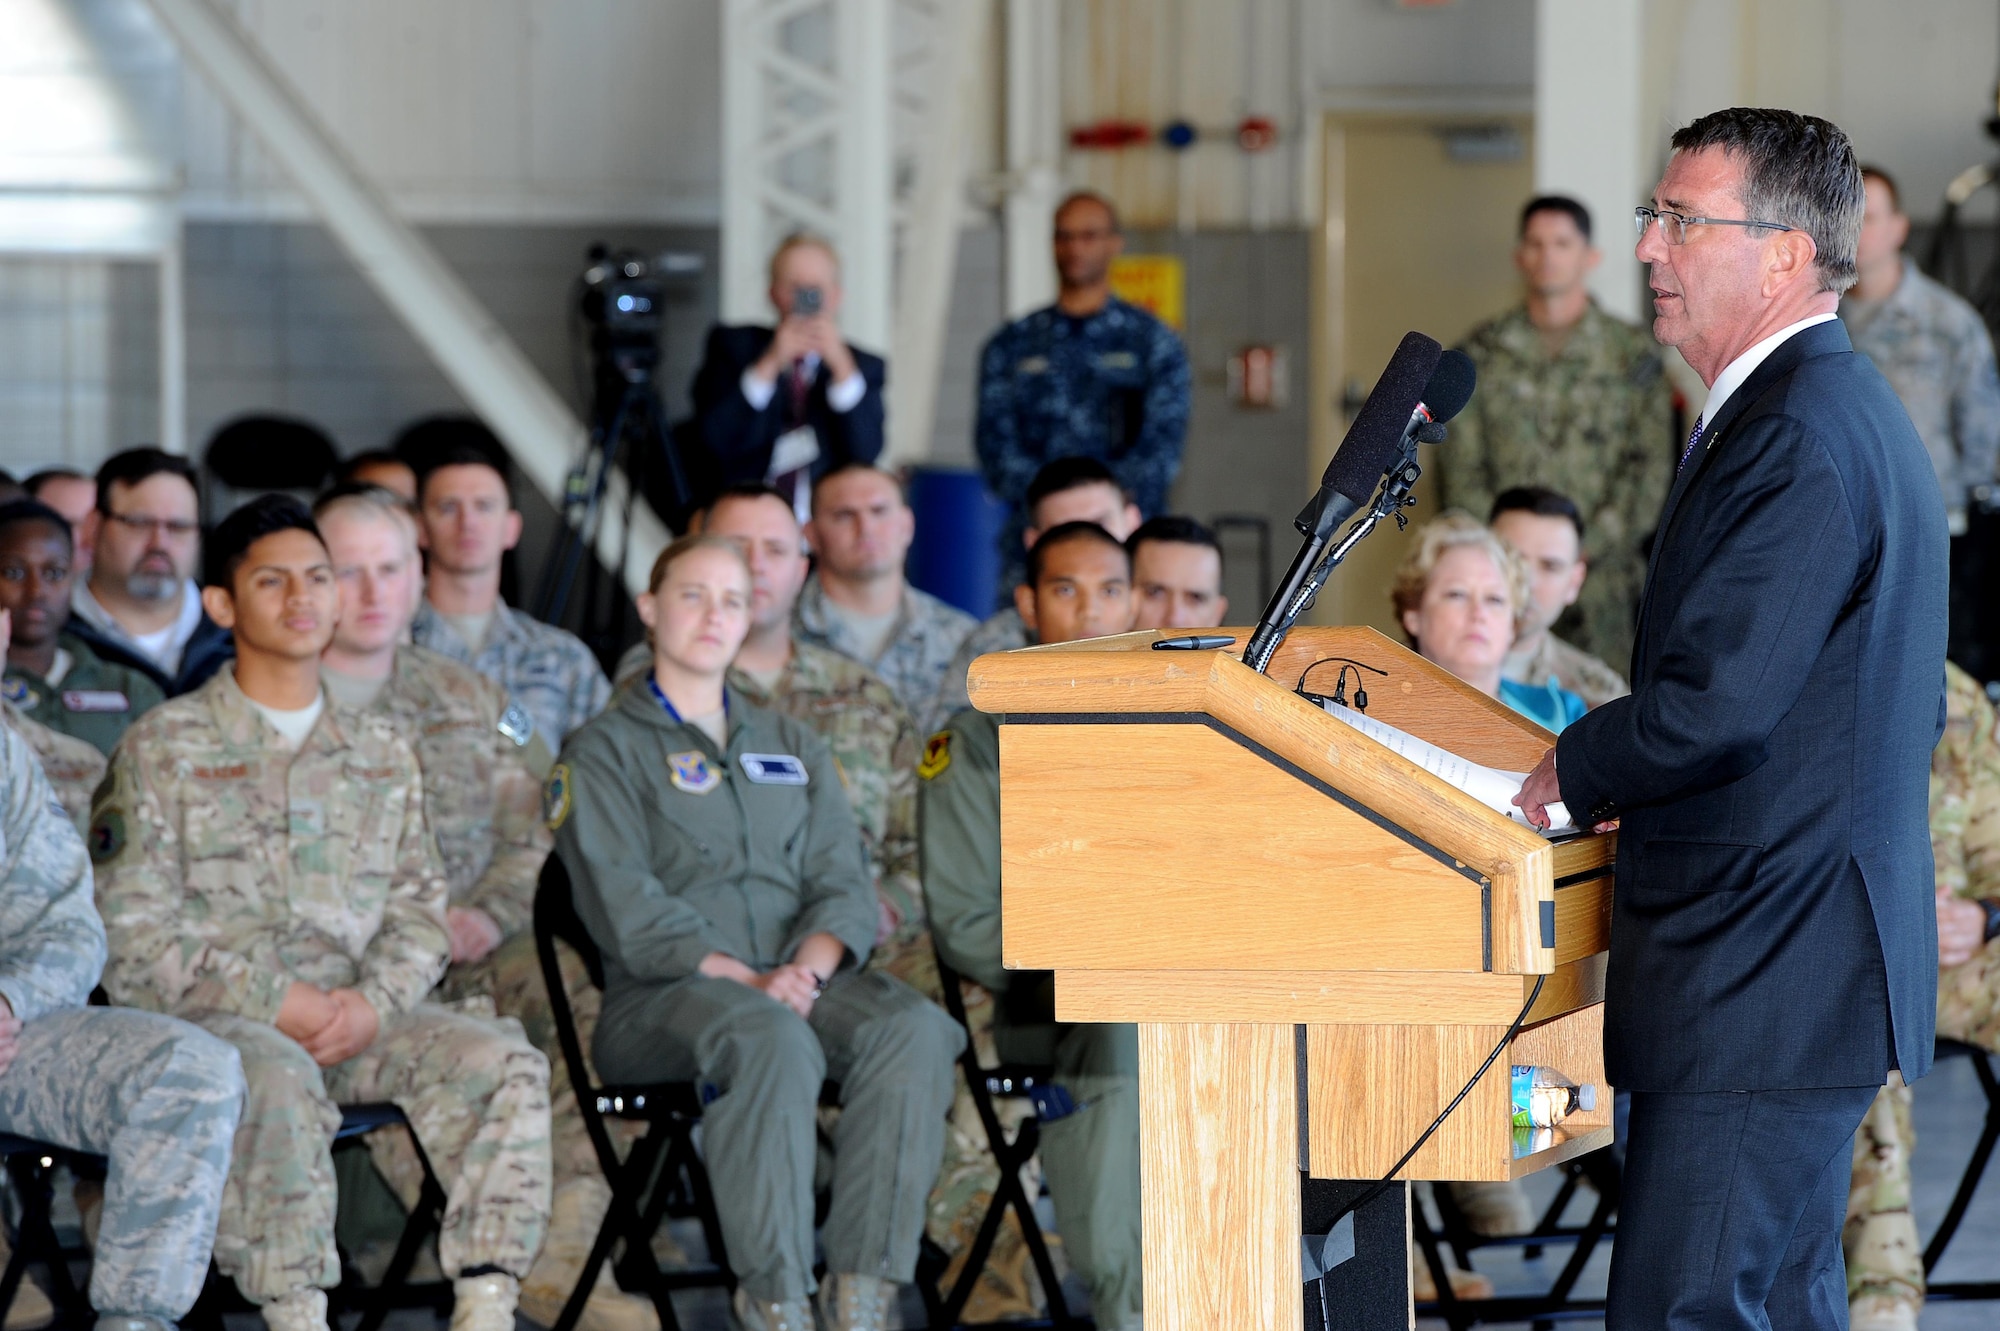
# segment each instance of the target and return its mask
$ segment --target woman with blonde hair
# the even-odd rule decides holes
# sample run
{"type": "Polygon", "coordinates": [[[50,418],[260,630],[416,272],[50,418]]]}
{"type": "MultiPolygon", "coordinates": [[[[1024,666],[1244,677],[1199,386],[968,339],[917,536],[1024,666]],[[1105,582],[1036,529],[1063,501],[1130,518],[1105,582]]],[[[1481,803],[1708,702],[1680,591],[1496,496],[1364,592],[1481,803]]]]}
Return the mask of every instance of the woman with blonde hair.
{"type": "Polygon", "coordinates": [[[1504,679],[1501,667],[1529,608],[1529,576],[1518,555],[1488,528],[1460,510],[1450,510],[1419,530],[1415,547],[1398,570],[1390,593],[1398,618],[1414,649],[1431,661],[1556,733],[1588,710],[1582,698],[1551,681],[1539,686],[1504,679]]]}
{"type": "Polygon", "coordinates": [[[727,688],[726,674],[751,625],[751,575],[741,549],[726,537],[682,538],[662,553],[637,604],[652,646],[651,670],[568,740],[545,799],[558,851],[573,880],[577,911],[605,958],[605,996],[593,1043],[596,1065],[611,1082],[695,1081],[703,1090],[703,1151],[737,1288],[731,1305],[738,1328],[799,1331],[813,1327],[815,1126],[822,1085],[838,1082],[844,1111],[833,1130],[832,1202],[821,1240],[828,1273],[819,1288],[822,1325],[846,1331],[883,1327],[895,1300],[894,1284],[912,1281],[929,1189],[939,1169],[962,1031],[942,1010],[890,975],[860,971],[873,943],[879,909],[841,777],[823,741],[802,722],[749,704],[727,688]]]}

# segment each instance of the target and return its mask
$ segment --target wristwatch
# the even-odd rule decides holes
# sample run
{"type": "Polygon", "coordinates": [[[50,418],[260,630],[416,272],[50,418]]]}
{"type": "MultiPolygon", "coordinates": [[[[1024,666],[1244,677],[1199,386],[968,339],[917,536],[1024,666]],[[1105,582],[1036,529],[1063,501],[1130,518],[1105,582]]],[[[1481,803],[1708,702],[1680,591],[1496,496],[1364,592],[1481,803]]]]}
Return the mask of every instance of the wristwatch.
{"type": "Polygon", "coordinates": [[[1989,943],[2000,935],[2000,899],[1987,898],[1978,900],[1986,915],[1983,942],[1989,943]]]}

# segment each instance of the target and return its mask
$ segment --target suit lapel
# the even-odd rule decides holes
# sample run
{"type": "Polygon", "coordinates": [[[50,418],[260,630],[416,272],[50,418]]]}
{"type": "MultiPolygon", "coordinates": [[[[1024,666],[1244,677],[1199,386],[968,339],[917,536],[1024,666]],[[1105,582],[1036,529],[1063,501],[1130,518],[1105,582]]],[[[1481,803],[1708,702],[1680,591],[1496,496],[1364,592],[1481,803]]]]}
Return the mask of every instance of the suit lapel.
{"type": "Polygon", "coordinates": [[[1714,421],[1705,421],[1695,452],[1674,480],[1657,526],[1636,629],[1634,675],[1640,675],[1638,656],[1645,654],[1646,628],[1655,591],[1658,571],[1672,528],[1688,493],[1701,481],[1716,454],[1727,445],[1730,433],[1753,405],[1809,358],[1853,350],[1844,326],[1837,319],[1809,327],[1781,343],[1731,395],[1714,421]]]}

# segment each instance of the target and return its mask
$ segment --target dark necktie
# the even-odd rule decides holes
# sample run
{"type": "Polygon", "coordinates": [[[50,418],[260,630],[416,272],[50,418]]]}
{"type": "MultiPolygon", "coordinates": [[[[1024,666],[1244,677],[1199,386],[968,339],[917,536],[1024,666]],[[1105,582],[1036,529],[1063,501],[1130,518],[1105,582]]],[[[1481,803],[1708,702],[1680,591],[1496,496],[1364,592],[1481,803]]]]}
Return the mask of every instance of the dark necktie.
{"type": "Polygon", "coordinates": [[[1702,433],[1705,415],[1699,416],[1690,434],[1686,445],[1677,465],[1676,474],[1684,469],[1693,453],[1702,433]]]}

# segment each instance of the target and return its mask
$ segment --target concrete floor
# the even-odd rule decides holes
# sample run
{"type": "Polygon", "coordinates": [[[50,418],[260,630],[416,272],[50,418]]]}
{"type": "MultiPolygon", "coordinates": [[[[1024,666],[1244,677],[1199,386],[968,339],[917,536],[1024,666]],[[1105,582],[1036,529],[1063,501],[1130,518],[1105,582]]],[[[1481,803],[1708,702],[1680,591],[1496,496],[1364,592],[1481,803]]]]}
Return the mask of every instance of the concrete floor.
{"type": "MultiPolygon", "coordinates": [[[[1984,1120],[1986,1104],[1969,1062],[1954,1058],[1915,1085],[1915,1122],[1919,1143],[1913,1162],[1913,1208],[1920,1235],[1927,1241],[1949,1203],[1984,1120]]],[[[2000,1279],[2000,1159],[1992,1164],[1951,1246],[1935,1274],[1939,1280],[2000,1279]]],[[[1498,1294],[1525,1295],[1547,1288],[1570,1255],[1567,1248],[1557,1248],[1532,1263],[1522,1261],[1518,1249],[1493,1249],[1474,1254],[1474,1266],[1494,1280],[1498,1294]]],[[[1989,1331],[2000,1324],[2000,1303],[1933,1303],[1926,1306],[1920,1321],[1922,1331],[1989,1331]]],[[[1601,1247],[1579,1283],[1579,1293],[1602,1297],[1609,1264],[1609,1245],[1601,1247]]],[[[1550,1171],[1527,1180],[1539,1208],[1555,1192],[1556,1175],[1550,1171]]],[[[1581,1331],[1598,1331],[1602,1320],[1576,1320],[1560,1324],[1581,1331]]],[[[1587,1213],[1588,1195],[1572,1204],[1571,1216],[1579,1220],[1587,1213]]],[[[1426,1331],[1444,1327],[1443,1321],[1427,1320],[1417,1324],[1426,1331]]],[[[1508,1331],[1521,1331],[1527,1324],[1487,1324],[1508,1331]]]]}
{"type": "MultiPolygon", "coordinates": [[[[1915,1211],[1920,1233],[1928,1239],[1949,1200],[1984,1118],[1985,1104],[1969,1064],[1952,1059],[1916,1086],[1915,1113],[1920,1142],[1915,1159],[1915,1211]]],[[[2000,1278],[2000,1163],[1996,1161],[1937,1274],[1942,1279],[2000,1278]]],[[[1523,1262],[1518,1250],[1494,1249],[1474,1255],[1476,1267],[1493,1278],[1501,1294],[1527,1294],[1546,1287],[1568,1257],[1567,1249],[1553,1248],[1535,1262],[1523,1262]]],[[[1924,1309],[1922,1331],[1987,1331],[2000,1324],[2000,1303],[1935,1304],[1924,1309]]],[[[685,1331],[728,1331],[727,1303],[717,1291],[690,1291],[676,1297],[676,1307],[685,1331]]],[[[1579,1291],[1602,1295],[1609,1258],[1608,1247],[1601,1249],[1582,1279],[1579,1291]]],[[[406,1313],[390,1318],[388,1331],[433,1331],[438,1324],[422,1314],[406,1313]]],[[[1529,1190],[1540,1205],[1557,1186],[1553,1173],[1529,1179],[1529,1190]]],[[[904,1326],[922,1326],[920,1305],[912,1291],[905,1302],[904,1326]]],[[[260,1318],[231,1316],[229,1331],[260,1331],[260,1318]]],[[[1088,1303],[1073,1274],[1064,1284],[1075,1308],[1088,1303]]],[[[1560,1324],[1584,1331],[1597,1331],[1602,1321],[1580,1320],[1560,1324]]],[[[681,1235],[684,1245],[699,1251],[698,1230],[681,1235]]],[[[1504,1331],[1526,1331],[1525,1324],[1487,1324],[1504,1331]]],[[[1571,1214],[1580,1215],[1589,1202],[1587,1192],[1571,1214]]],[[[1424,1320],[1418,1327],[1433,1331],[1444,1323],[1424,1320]]],[[[536,1331],[532,1323],[521,1321],[519,1331],[536,1331]]]]}

